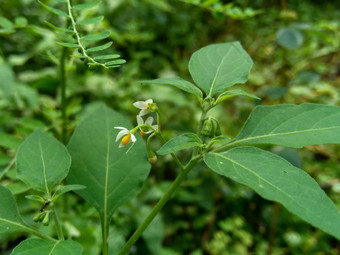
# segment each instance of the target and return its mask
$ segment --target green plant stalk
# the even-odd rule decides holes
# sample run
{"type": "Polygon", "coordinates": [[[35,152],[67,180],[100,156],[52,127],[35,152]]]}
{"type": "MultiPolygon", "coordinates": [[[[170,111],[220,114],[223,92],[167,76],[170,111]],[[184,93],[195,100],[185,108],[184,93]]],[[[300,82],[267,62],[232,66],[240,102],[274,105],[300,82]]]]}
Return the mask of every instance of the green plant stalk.
{"type": "Polygon", "coordinates": [[[54,204],[52,204],[51,207],[52,213],[54,220],[57,231],[59,241],[60,240],[65,240],[62,228],[60,222],[58,215],[55,209],[54,204]]]}
{"type": "Polygon", "coordinates": [[[62,135],[61,139],[63,144],[66,144],[67,140],[67,118],[66,111],[67,107],[66,96],[66,73],[65,64],[66,60],[67,48],[63,47],[61,52],[60,61],[59,72],[60,70],[60,77],[61,85],[60,83],[61,95],[61,105],[62,125],[62,135]]]}
{"type": "Polygon", "coordinates": [[[177,189],[190,171],[201,159],[201,157],[197,157],[192,159],[176,178],[169,188],[150,213],[147,217],[130,238],[123,247],[118,254],[119,255],[124,255],[128,253],[131,248],[138,239],[149,225],[156,216],[171,197],[172,195],[177,189]]]}
{"type": "Polygon", "coordinates": [[[109,228],[109,221],[106,217],[106,219],[102,219],[102,255],[108,255],[108,244],[109,228]]]}
{"type": "Polygon", "coordinates": [[[34,235],[42,239],[44,239],[50,241],[57,241],[57,240],[38,231],[28,226],[24,225],[20,225],[21,228],[26,232],[34,235]]]}

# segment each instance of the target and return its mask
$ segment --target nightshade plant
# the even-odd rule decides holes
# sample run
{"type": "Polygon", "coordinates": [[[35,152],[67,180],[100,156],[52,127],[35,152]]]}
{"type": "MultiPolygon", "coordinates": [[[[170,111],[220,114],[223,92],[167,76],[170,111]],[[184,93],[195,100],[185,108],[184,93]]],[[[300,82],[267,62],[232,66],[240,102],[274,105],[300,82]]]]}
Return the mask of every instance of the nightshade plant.
{"type": "Polygon", "coordinates": [[[65,240],[65,228],[55,205],[58,198],[70,191],[74,191],[92,205],[99,212],[102,230],[102,255],[109,255],[108,238],[112,216],[117,208],[128,201],[138,193],[149,173],[151,163],[156,161],[158,156],[170,154],[181,171],[169,188],[150,213],[118,253],[120,255],[126,254],[178,188],[189,172],[202,162],[214,172],[249,187],[266,199],[279,202],[290,211],[312,225],[335,237],[340,240],[340,214],[337,208],[315,181],[306,173],[279,156],[255,146],[262,144],[270,144],[296,148],[314,144],[340,143],[340,107],[314,104],[261,106],[255,108],[236,137],[232,138],[222,135],[218,120],[209,115],[209,111],[217,105],[236,96],[245,96],[252,99],[260,99],[244,91],[230,89],[233,85],[246,82],[253,63],[250,57],[238,42],[208,45],[193,54],[189,63],[189,71],[194,83],[185,80],[178,77],[164,78],[140,82],[146,84],[171,85],[195,96],[200,107],[201,113],[196,133],[185,133],[166,141],[162,133],[161,112],[157,103],[157,98],[137,102],[133,105],[141,110],[137,118],[137,125],[133,126],[120,114],[103,105],[88,115],[74,131],[67,146],[41,131],[35,131],[22,143],[16,155],[18,177],[37,193],[26,197],[41,203],[34,220],[46,225],[50,223],[55,226],[57,236],[49,236],[24,223],[13,195],[7,188],[0,186],[0,233],[26,232],[39,238],[30,238],[23,241],[13,250],[12,255],[32,253],[41,254],[82,254],[82,246],[74,240],[65,240]],[[192,148],[192,157],[186,162],[181,162],[175,153],[192,148]],[[158,138],[163,144],[155,153],[150,146],[150,140],[158,138]],[[146,136],[146,147],[142,138],[146,136]],[[62,184],[66,177],[67,185],[62,184]]]}

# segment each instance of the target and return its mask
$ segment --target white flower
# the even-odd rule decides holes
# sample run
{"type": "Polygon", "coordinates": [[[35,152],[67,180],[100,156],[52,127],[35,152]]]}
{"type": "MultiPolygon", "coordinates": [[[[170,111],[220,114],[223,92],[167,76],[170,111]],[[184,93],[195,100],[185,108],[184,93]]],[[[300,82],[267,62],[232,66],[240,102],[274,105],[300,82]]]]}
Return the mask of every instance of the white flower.
{"type": "Polygon", "coordinates": [[[140,115],[137,115],[137,120],[138,126],[145,124],[146,125],[150,125],[153,129],[146,131],[141,128],[140,127],[140,132],[141,136],[145,136],[145,135],[153,132],[155,130],[152,130],[155,129],[156,130],[158,130],[158,125],[152,125],[153,121],[153,117],[148,117],[145,121],[145,123],[143,119],[140,115]]]}
{"type": "Polygon", "coordinates": [[[132,145],[131,146],[126,153],[130,150],[136,141],[136,137],[130,131],[124,127],[115,127],[113,128],[118,129],[122,130],[118,133],[116,137],[116,141],[118,141],[120,138],[121,140],[119,147],[119,148],[123,147],[127,145],[132,141],[132,145]]]}
{"type": "Polygon", "coordinates": [[[143,116],[149,113],[150,111],[149,106],[150,108],[150,106],[153,102],[153,100],[151,99],[149,99],[145,101],[138,101],[132,104],[137,108],[142,110],[140,111],[139,115],[142,116],[143,116]]]}

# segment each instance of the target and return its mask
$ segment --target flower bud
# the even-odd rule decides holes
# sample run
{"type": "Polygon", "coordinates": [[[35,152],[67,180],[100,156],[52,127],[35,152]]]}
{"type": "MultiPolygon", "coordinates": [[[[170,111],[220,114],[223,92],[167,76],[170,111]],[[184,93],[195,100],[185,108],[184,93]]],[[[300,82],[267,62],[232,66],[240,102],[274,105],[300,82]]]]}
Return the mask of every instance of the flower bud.
{"type": "Polygon", "coordinates": [[[155,155],[153,156],[148,158],[148,160],[151,164],[155,164],[157,161],[157,156],[155,155]]]}
{"type": "Polygon", "coordinates": [[[49,213],[47,212],[45,216],[42,221],[43,225],[48,226],[50,221],[49,213]]]}
{"type": "Polygon", "coordinates": [[[214,136],[219,136],[221,135],[221,131],[220,126],[217,120],[211,117],[209,117],[205,119],[203,125],[201,132],[201,135],[211,138],[216,137],[214,136]]]}

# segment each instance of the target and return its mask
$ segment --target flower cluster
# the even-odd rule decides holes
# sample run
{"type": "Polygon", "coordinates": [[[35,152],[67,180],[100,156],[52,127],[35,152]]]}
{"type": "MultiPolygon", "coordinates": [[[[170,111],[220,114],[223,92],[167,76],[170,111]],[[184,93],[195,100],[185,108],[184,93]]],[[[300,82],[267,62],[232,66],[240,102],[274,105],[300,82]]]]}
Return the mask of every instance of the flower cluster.
{"type": "Polygon", "coordinates": [[[131,130],[126,129],[128,128],[122,127],[113,127],[116,129],[122,130],[117,134],[116,139],[116,141],[120,140],[121,141],[119,147],[119,148],[128,145],[131,141],[132,143],[131,147],[126,151],[128,152],[132,147],[136,141],[137,140],[135,136],[136,131],[139,129],[141,134],[139,135],[144,136],[158,130],[158,125],[152,125],[154,120],[153,117],[150,116],[145,120],[141,117],[147,115],[148,113],[156,111],[157,107],[156,104],[154,104],[152,99],[149,99],[145,101],[138,101],[133,104],[136,108],[140,109],[140,111],[138,115],[137,116],[137,127],[136,127],[131,130]]]}

